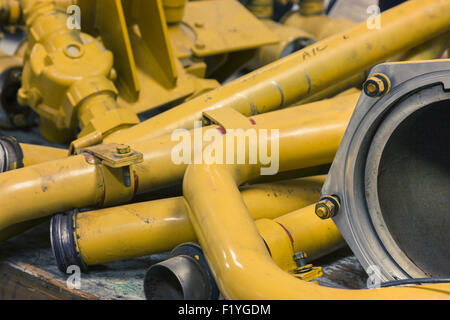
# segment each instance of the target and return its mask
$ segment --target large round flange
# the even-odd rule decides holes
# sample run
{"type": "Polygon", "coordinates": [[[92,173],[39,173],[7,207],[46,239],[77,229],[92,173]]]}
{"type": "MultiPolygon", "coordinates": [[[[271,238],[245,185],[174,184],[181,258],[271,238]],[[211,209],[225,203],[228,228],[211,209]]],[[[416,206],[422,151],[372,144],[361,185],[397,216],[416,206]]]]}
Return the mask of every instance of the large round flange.
{"type": "Polygon", "coordinates": [[[450,132],[450,62],[424,62],[408,64],[385,64],[377,66],[371,73],[385,73],[394,85],[388,95],[381,98],[372,98],[363,94],[358,103],[322,191],[322,195],[337,195],[341,201],[341,210],[333,219],[345,239],[365,269],[379,270],[380,281],[410,278],[445,277],[450,276],[450,225],[448,196],[450,192],[450,157],[448,144],[450,132]]]}

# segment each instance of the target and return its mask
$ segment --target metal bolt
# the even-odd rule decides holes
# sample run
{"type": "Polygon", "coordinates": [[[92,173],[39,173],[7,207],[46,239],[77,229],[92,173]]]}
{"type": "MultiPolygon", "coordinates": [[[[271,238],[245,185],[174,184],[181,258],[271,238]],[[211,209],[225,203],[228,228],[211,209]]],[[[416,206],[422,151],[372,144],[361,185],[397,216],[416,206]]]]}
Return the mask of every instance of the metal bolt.
{"type": "Polygon", "coordinates": [[[196,21],[198,22],[195,22],[195,27],[199,28],[203,28],[204,27],[204,23],[200,21],[196,21]]]}
{"type": "Polygon", "coordinates": [[[117,147],[117,152],[120,156],[121,155],[127,154],[131,152],[131,150],[130,146],[125,145],[121,145],[117,147]]]}
{"type": "Polygon", "coordinates": [[[294,255],[293,258],[299,268],[302,267],[306,266],[307,264],[306,262],[307,256],[306,252],[299,252],[294,255]]]}
{"type": "Polygon", "coordinates": [[[195,45],[196,48],[199,49],[203,49],[205,48],[205,44],[201,42],[197,42],[195,45]]]}
{"type": "Polygon", "coordinates": [[[370,97],[380,97],[385,95],[390,91],[391,85],[389,78],[386,75],[382,74],[375,74],[369,78],[364,84],[364,93],[370,97]]]}
{"type": "Polygon", "coordinates": [[[320,218],[324,220],[327,219],[334,217],[338,212],[340,208],[340,204],[338,198],[334,196],[327,196],[323,198],[316,204],[315,211],[316,215],[320,218]]]}

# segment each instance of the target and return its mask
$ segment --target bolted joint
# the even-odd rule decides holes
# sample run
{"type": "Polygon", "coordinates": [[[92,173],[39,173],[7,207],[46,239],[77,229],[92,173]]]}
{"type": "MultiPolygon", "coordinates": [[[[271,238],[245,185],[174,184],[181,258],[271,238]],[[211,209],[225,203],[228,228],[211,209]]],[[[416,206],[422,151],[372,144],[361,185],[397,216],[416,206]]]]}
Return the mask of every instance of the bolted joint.
{"type": "Polygon", "coordinates": [[[128,155],[131,153],[131,149],[130,146],[126,145],[119,145],[116,147],[117,155],[121,156],[128,155]]]}
{"type": "Polygon", "coordinates": [[[306,266],[307,264],[306,260],[307,258],[308,257],[306,252],[299,252],[294,255],[293,258],[296,263],[298,268],[300,268],[306,266]]]}
{"type": "Polygon", "coordinates": [[[336,196],[325,196],[316,204],[315,211],[316,215],[323,220],[331,218],[335,216],[336,216],[339,211],[340,207],[340,201],[338,197],[336,196]]]}
{"type": "Polygon", "coordinates": [[[364,87],[363,87],[365,94],[369,96],[370,97],[381,97],[385,95],[389,92],[391,88],[391,84],[390,80],[385,74],[377,73],[372,76],[364,83],[364,87]]]}

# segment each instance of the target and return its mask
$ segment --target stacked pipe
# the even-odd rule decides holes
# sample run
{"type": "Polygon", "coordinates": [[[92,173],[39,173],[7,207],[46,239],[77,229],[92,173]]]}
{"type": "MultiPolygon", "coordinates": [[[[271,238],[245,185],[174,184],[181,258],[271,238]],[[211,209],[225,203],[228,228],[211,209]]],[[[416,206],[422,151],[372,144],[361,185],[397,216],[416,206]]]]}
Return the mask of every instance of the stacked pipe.
{"type": "MultiPolygon", "coordinates": [[[[0,176],[1,193],[0,240],[5,240],[54,215],[51,225],[52,246],[61,272],[74,263],[85,270],[91,265],[173,250],[171,260],[150,269],[145,281],[147,298],[218,298],[218,291],[227,299],[361,299],[449,298],[450,290],[448,284],[440,284],[373,290],[344,290],[325,288],[294,277],[294,254],[303,251],[308,253],[308,262],[346,245],[332,220],[319,220],[314,211],[324,177],[307,178],[247,186],[247,182],[260,177],[266,164],[259,157],[256,162],[250,161],[250,150],[261,152],[261,145],[267,145],[269,154],[279,152],[278,172],[298,174],[298,170],[312,169],[332,163],[360,95],[354,91],[328,99],[311,102],[328,90],[350,80],[361,79],[372,66],[445,34],[448,42],[450,1],[446,0],[412,0],[382,14],[383,28],[369,31],[365,23],[323,40],[201,96],[129,128],[118,129],[105,136],[99,149],[85,147],[74,150],[70,157],[66,150],[0,141],[5,171],[0,176]],[[226,153],[238,153],[238,146],[227,146],[229,119],[233,119],[246,129],[261,130],[277,130],[277,136],[257,136],[257,140],[244,145],[244,164],[227,164],[226,153]],[[178,276],[176,269],[182,265],[196,274],[193,278],[206,289],[200,296],[185,286],[181,292],[162,294],[163,287],[155,287],[154,277],[161,277],[161,269],[168,270],[178,276]],[[213,131],[218,135],[223,157],[221,164],[195,163],[196,145],[195,137],[213,131]],[[183,196],[133,204],[133,197],[182,182],[183,196]],[[189,138],[189,163],[173,163],[173,151],[179,143],[173,140],[172,131],[182,128],[189,138]],[[109,166],[99,150],[115,153],[116,159],[122,154],[142,155],[142,161],[131,162],[124,167],[109,166]],[[211,112],[223,110],[224,118],[213,119],[211,112]],[[202,119],[209,125],[194,129],[194,122],[202,119]],[[201,247],[183,244],[197,240],[201,247]],[[191,260],[193,252],[201,258],[191,260]],[[89,212],[79,209],[98,208],[89,212]]],[[[204,142],[205,149],[213,143],[204,142]]]]}

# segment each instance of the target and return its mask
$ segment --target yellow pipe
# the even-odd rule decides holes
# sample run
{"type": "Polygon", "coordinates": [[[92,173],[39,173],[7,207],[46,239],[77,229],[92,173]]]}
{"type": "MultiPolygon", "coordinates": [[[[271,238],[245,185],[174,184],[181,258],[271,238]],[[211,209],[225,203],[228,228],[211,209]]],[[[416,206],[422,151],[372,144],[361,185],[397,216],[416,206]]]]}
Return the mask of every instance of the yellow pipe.
{"type": "Polygon", "coordinates": [[[37,164],[55,160],[59,159],[63,159],[67,157],[68,151],[65,149],[36,145],[28,144],[21,143],[20,146],[22,150],[23,154],[23,163],[25,167],[31,166],[37,164]]]}
{"type": "Polygon", "coordinates": [[[296,13],[286,15],[288,16],[282,20],[284,20],[283,24],[303,31],[312,34],[318,41],[334,35],[337,33],[349,30],[357,24],[353,21],[345,18],[333,18],[326,15],[311,15],[307,16],[296,13]]]}
{"type": "MultiPolygon", "coordinates": [[[[139,178],[139,190],[150,190],[176,182],[181,182],[183,176],[188,164],[174,164],[171,159],[171,151],[180,142],[176,141],[172,141],[171,136],[166,136],[139,142],[132,144],[133,148],[144,153],[144,162],[140,163],[135,166],[136,173],[139,178]]],[[[252,117],[256,124],[268,128],[279,128],[284,125],[285,119],[302,119],[330,112],[341,112],[345,115],[350,115],[359,98],[359,93],[346,96],[344,96],[300,106],[259,115],[252,117]]],[[[194,147],[194,134],[190,130],[191,144],[194,147]]],[[[331,163],[333,158],[331,158],[323,164],[331,163]]],[[[205,127],[203,131],[207,130],[211,127],[205,127]]],[[[205,142],[205,146],[209,143],[205,142]]],[[[324,143],[329,143],[325,140],[324,143]]]]}
{"type": "MultiPolygon", "coordinates": [[[[92,265],[162,252],[170,250],[179,244],[196,241],[195,233],[189,220],[187,204],[183,197],[176,197],[92,211],[79,213],[74,217],[74,240],[85,265],[92,265]]],[[[248,209],[254,219],[268,218],[272,219],[292,211],[316,202],[320,197],[320,190],[324,180],[324,176],[314,178],[309,178],[243,187],[241,193],[248,209]]]]}
{"type": "Polygon", "coordinates": [[[368,68],[398,53],[419,45],[425,41],[449,30],[450,24],[448,17],[450,10],[450,2],[446,0],[411,0],[381,14],[383,24],[380,30],[369,30],[364,22],[343,33],[337,34],[231,82],[215,90],[172,109],[131,128],[114,133],[106,138],[104,142],[124,142],[144,140],[169,133],[178,128],[192,128],[195,120],[200,119],[203,111],[219,108],[230,107],[247,116],[269,111],[289,105],[368,68]]]}
{"type": "Polygon", "coordinates": [[[450,40],[450,32],[447,33],[435,38],[428,41],[417,47],[410,50],[402,55],[398,60],[401,61],[407,61],[426,60],[437,59],[441,58],[444,52],[449,48],[450,40]]]}
{"type": "MultiPolygon", "coordinates": [[[[2,188],[0,195],[0,203],[4,204],[0,210],[0,230],[21,222],[46,216],[76,208],[82,208],[90,206],[111,206],[129,201],[134,193],[141,193],[146,192],[181,181],[188,164],[175,164],[172,160],[172,151],[180,142],[174,141],[171,135],[131,144],[131,148],[143,153],[143,162],[133,166],[133,174],[135,183],[128,187],[124,187],[123,180],[112,177],[108,174],[109,170],[91,156],[79,155],[6,172],[0,176],[0,184],[2,188]]],[[[339,129],[343,131],[352,113],[358,98],[358,94],[345,96],[288,109],[281,110],[268,114],[262,114],[252,118],[256,124],[255,128],[288,128],[292,139],[303,135],[302,122],[308,122],[318,118],[332,114],[334,118],[342,120],[339,129]]],[[[329,139],[324,135],[323,148],[317,149],[318,156],[322,159],[319,164],[330,164],[339,144],[339,140],[329,139]],[[325,153],[321,153],[323,149],[327,149],[325,153]]],[[[324,128],[330,128],[330,124],[324,121],[320,123],[320,127],[314,127],[315,133],[324,128]]],[[[218,125],[201,128],[203,133],[207,130],[219,130],[218,125]]],[[[195,132],[190,131],[191,145],[194,149],[195,132]]],[[[317,165],[316,161],[311,161],[310,167],[317,165]]],[[[204,141],[205,146],[211,143],[204,141]]]]}
{"type": "MultiPolygon", "coordinates": [[[[252,165],[228,165],[206,164],[190,165],[185,174],[183,185],[183,194],[191,209],[189,215],[197,236],[206,256],[220,291],[225,298],[242,300],[253,299],[265,300],[272,299],[450,299],[450,284],[442,284],[407,287],[395,287],[376,290],[348,290],[323,287],[297,279],[277,266],[270,256],[254,222],[251,218],[237,187],[244,182],[260,174],[262,163],[252,165]]],[[[318,165],[332,158],[344,133],[348,119],[340,113],[330,112],[317,117],[308,117],[304,119],[294,119],[297,123],[290,132],[288,123],[280,130],[279,141],[280,167],[281,171],[318,165]]],[[[247,144],[247,155],[250,148],[256,148],[262,143],[270,146],[270,138],[261,136],[253,145],[247,144]]]]}
{"type": "Polygon", "coordinates": [[[269,221],[260,220],[255,222],[258,227],[260,223],[273,224],[283,228],[272,228],[270,236],[259,230],[261,235],[270,251],[275,251],[281,246],[286,238],[292,244],[292,255],[287,258],[292,258],[293,253],[306,252],[308,261],[312,261],[328,254],[344,246],[345,242],[335,224],[331,219],[325,220],[319,219],[315,213],[315,205],[311,205],[269,221]]]}
{"type": "Polygon", "coordinates": [[[102,194],[102,187],[99,183],[99,165],[93,165],[88,163],[83,155],[58,160],[44,163],[33,166],[2,173],[0,177],[2,189],[1,198],[0,230],[18,223],[43,217],[72,208],[84,207],[100,203],[102,194]]]}

